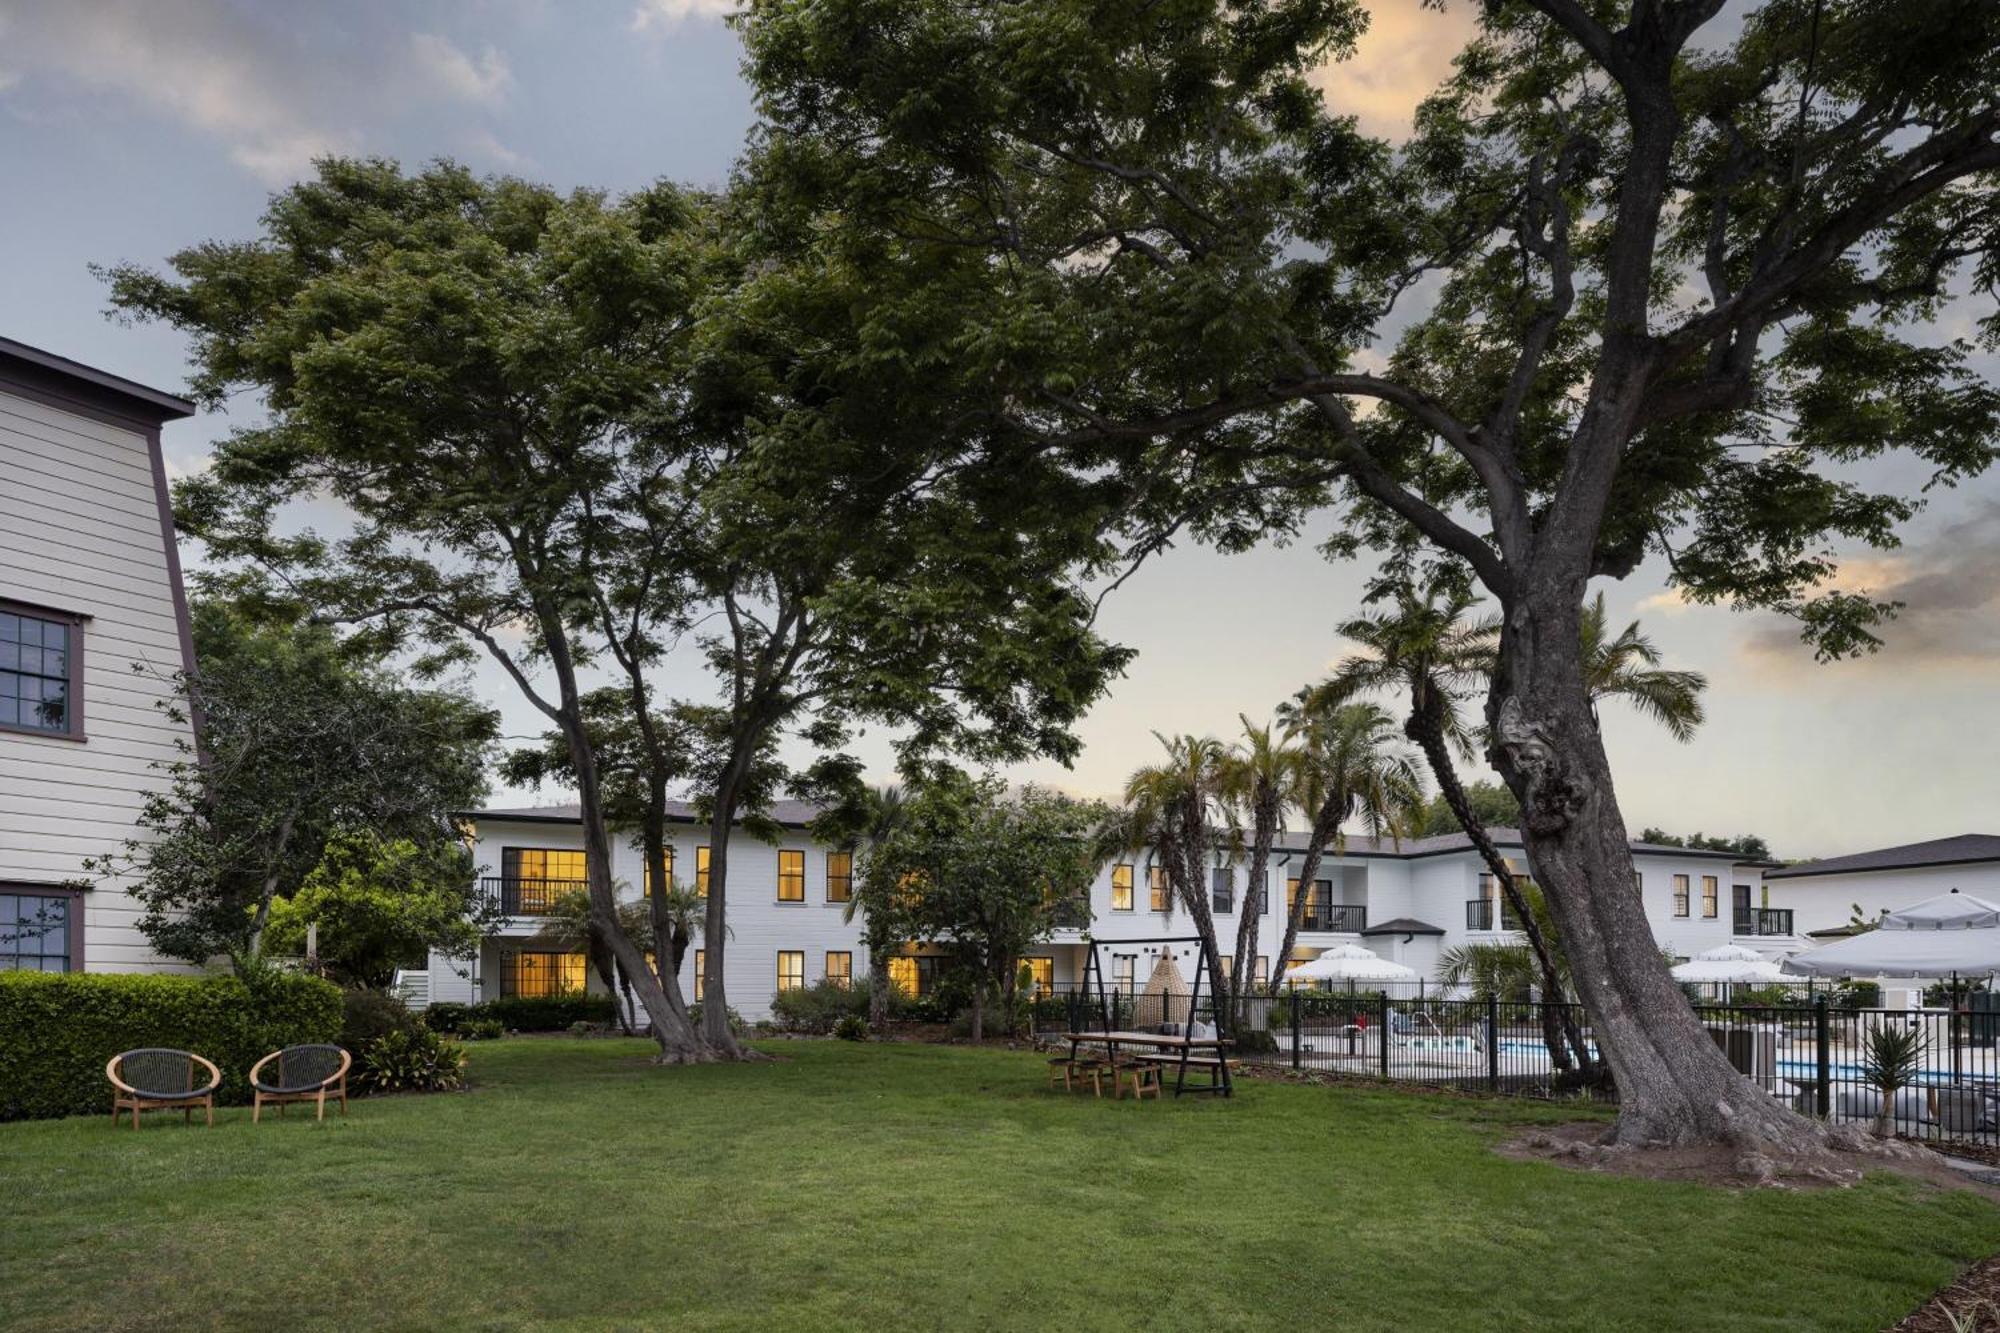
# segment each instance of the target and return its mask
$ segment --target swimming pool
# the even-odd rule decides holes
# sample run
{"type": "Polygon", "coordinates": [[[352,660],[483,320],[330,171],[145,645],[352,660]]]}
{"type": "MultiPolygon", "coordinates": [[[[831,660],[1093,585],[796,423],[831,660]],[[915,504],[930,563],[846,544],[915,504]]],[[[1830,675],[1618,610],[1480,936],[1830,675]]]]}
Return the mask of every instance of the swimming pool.
{"type": "MultiPolygon", "coordinates": [[[[1548,1054],[1546,1045],[1541,1040],[1517,1039],[1502,1039],[1498,1044],[1499,1051],[1504,1054],[1516,1056],[1534,1056],[1546,1059],[1548,1054]]],[[[1586,1043],[1586,1049],[1593,1060],[1597,1058],[1597,1051],[1593,1043],[1586,1043]]]]}
{"type": "Polygon", "coordinates": [[[1402,1049],[1412,1051],[1465,1053],[1479,1051],[1479,1044],[1474,1038],[1466,1036],[1415,1036],[1400,1040],[1399,1045],[1402,1049]]]}

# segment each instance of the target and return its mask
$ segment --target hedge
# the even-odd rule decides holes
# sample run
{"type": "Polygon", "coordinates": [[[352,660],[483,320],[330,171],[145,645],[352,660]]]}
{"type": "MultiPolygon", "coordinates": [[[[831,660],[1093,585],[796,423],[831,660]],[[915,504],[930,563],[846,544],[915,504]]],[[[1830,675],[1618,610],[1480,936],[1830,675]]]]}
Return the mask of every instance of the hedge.
{"type": "Polygon", "coordinates": [[[436,1002],[423,1012],[425,1025],[438,1032],[462,1033],[468,1023],[489,1019],[499,1021],[506,1030],[521,1032],[565,1031],[577,1022],[610,1023],[617,1017],[612,997],[605,995],[571,993],[544,997],[505,997],[470,1005],[447,1002],[436,1002]]]}
{"type": "Polygon", "coordinates": [[[337,985],[303,974],[277,973],[250,984],[235,976],[191,976],[0,971],[0,1121],[108,1112],[110,1101],[105,1064],[121,1051],[151,1046],[193,1050],[218,1064],[223,1076],[217,1099],[226,1103],[248,1103],[248,1071],[260,1057],[290,1044],[337,1041],[342,1025],[342,995],[337,985]]]}

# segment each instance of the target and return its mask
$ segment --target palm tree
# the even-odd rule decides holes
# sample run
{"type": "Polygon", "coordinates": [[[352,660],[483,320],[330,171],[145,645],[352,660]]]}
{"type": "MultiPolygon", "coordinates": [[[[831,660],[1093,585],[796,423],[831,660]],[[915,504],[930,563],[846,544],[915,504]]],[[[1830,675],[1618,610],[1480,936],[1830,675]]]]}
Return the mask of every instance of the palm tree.
{"type": "MultiPolygon", "coordinates": [[[[891,952],[903,942],[884,938],[871,917],[865,935],[869,953],[870,988],[869,1001],[869,1024],[878,1031],[886,1025],[890,998],[889,965],[891,952]]],[[[906,811],[906,799],[902,787],[886,785],[868,790],[860,818],[859,839],[874,842],[882,840],[903,824],[906,811]]],[[[851,892],[843,911],[843,923],[850,923],[862,908],[864,895],[851,892]]],[[[849,882],[859,884],[861,878],[858,874],[849,882]]]]}
{"type": "MultiPolygon", "coordinates": [[[[629,983],[618,964],[603,932],[596,926],[587,893],[577,889],[563,894],[551,903],[530,943],[560,953],[582,953],[611,996],[626,995],[628,1004],[617,1006],[618,1021],[628,1036],[632,1031],[629,1003],[629,983]]],[[[620,927],[628,931],[642,951],[652,948],[650,918],[646,906],[634,904],[619,904],[620,927]]]]}
{"type": "Polygon", "coordinates": [[[1530,949],[1521,945],[1482,942],[1463,944],[1446,950],[1438,956],[1437,979],[1446,986],[1465,986],[1474,1000],[1494,999],[1511,1002],[1519,1000],[1539,979],[1539,965],[1530,949]]]}
{"type": "Polygon", "coordinates": [[[1171,738],[1154,733],[1166,751],[1165,762],[1137,769],[1126,781],[1125,812],[1110,835],[1113,841],[1122,838],[1128,850],[1149,850],[1165,868],[1171,901],[1178,900],[1192,919],[1204,953],[1204,969],[1211,980],[1219,1023],[1227,1023],[1233,984],[1222,972],[1213,918],[1202,877],[1216,819],[1228,817],[1224,796],[1227,750],[1218,739],[1188,735],[1171,738]]]}
{"type": "Polygon", "coordinates": [[[1881,1103],[1875,1127],[1877,1137],[1888,1138],[1894,1135],[1895,1094],[1914,1081],[1920,1069],[1924,1046],[1924,1035],[1921,1029],[1877,1024],[1868,1028],[1863,1045],[1861,1067],[1863,1081],[1881,1094],[1881,1103]]]}
{"type": "Polygon", "coordinates": [[[1240,714],[1244,736],[1223,758],[1219,775],[1221,795],[1237,828],[1247,823],[1250,829],[1249,862],[1246,890],[1239,909],[1236,949],[1229,972],[1231,993],[1240,997],[1249,988],[1236,986],[1235,978],[1251,976],[1257,926],[1264,908],[1271,849],[1297,784],[1302,751],[1272,725],[1258,726],[1240,714]]]}
{"type": "Polygon", "coordinates": [[[1708,682],[1700,672],[1660,669],[1661,654],[1651,640],[1640,632],[1639,621],[1633,621],[1617,637],[1607,638],[1607,609],[1602,591],[1583,607],[1581,626],[1585,682],[1593,710],[1601,698],[1621,698],[1666,728],[1675,739],[1688,743],[1705,716],[1700,697],[1708,682]]]}
{"type": "Polygon", "coordinates": [[[1372,837],[1387,835],[1398,842],[1421,816],[1424,797],[1422,778],[1411,755],[1391,745],[1394,722],[1386,711],[1370,703],[1338,703],[1308,686],[1278,709],[1287,739],[1297,742],[1300,753],[1293,767],[1292,803],[1306,813],[1312,827],[1298,881],[1300,887],[1287,906],[1284,936],[1269,986],[1275,996],[1282,982],[1283,962],[1294,950],[1306,900],[1315,882],[1324,848],[1332,844],[1337,855],[1344,853],[1346,822],[1356,818],[1372,837]]]}
{"type": "Polygon", "coordinates": [[[1477,731],[1466,723],[1461,705],[1486,685],[1497,650],[1499,621],[1470,614],[1477,602],[1463,581],[1446,573],[1429,579],[1420,587],[1405,583],[1393,589],[1394,609],[1354,618],[1339,627],[1339,633],[1371,650],[1343,661],[1315,692],[1315,706],[1325,708],[1364,692],[1400,688],[1408,694],[1412,706],[1403,731],[1422,751],[1445,800],[1513,909],[1542,975],[1544,1039],[1558,1075],[1592,1064],[1584,1038],[1568,1009],[1554,945],[1529,904],[1513,870],[1478,817],[1458,775],[1453,753],[1469,760],[1476,752],[1477,731]]]}

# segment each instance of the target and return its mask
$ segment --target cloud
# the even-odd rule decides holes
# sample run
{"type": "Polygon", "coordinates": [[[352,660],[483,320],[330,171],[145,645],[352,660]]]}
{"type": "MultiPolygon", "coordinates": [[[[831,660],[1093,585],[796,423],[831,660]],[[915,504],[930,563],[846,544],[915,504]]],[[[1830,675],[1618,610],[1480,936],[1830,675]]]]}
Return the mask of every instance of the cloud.
{"type": "Polygon", "coordinates": [[[532,169],[536,164],[534,159],[509,147],[488,130],[475,130],[465,138],[465,150],[469,156],[490,161],[508,171],[519,171],[532,169]]]}
{"type": "MultiPolygon", "coordinates": [[[[1857,664],[1895,672],[1922,669],[1984,674],[2000,670],[2000,500],[1978,503],[1966,516],[1944,527],[1923,544],[1891,553],[1846,559],[1826,587],[1904,604],[1894,619],[1879,631],[1885,644],[1879,652],[1857,664]]],[[[1766,667],[1809,666],[1812,660],[1789,620],[1762,615],[1745,643],[1746,652],[1766,667]]]]}
{"type": "Polygon", "coordinates": [[[1356,115],[1362,131],[1399,141],[1411,135],[1415,108],[1451,72],[1451,61],[1477,30],[1478,3],[1462,0],[1441,12],[1408,0],[1370,0],[1370,23],[1351,60],[1328,63],[1313,78],[1334,113],[1356,115]]]}
{"type": "Polygon", "coordinates": [[[689,19],[726,18],[741,8],[740,0],[640,0],[633,13],[631,27],[633,31],[643,33],[655,30],[670,30],[689,19]]]}
{"type": "Polygon", "coordinates": [[[513,76],[506,57],[491,45],[486,46],[476,61],[447,38],[436,34],[415,32],[410,39],[410,49],[421,75],[452,98],[490,108],[500,105],[512,87],[513,76]]]}

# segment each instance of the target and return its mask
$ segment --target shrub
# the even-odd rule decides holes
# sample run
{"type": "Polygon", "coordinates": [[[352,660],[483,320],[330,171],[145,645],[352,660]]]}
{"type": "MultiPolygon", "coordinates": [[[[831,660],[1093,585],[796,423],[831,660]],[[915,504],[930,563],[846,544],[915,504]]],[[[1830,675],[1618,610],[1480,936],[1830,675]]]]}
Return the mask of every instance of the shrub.
{"type": "Polygon", "coordinates": [[[383,991],[364,988],[354,988],[343,992],[343,1015],[340,1044],[351,1052],[358,1052],[378,1038],[393,1032],[407,1031],[418,1026],[418,1020],[400,999],[383,991]]]}
{"type": "MultiPolygon", "coordinates": [[[[728,1027],[733,1034],[741,1035],[746,1031],[747,1025],[738,1012],[731,1006],[726,1013],[728,1027]]],[[[696,1003],[688,1007],[689,1018],[698,1030],[702,1021],[702,1004],[696,1003]]]]}
{"type": "Polygon", "coordinates": [[[336,1041],[342,1029],[342,993],[331,983],[299,973],[270,970],[254,978],[118,974],[0,972],[0,1120],[102,1113],[109,1108],[110,1090],[103,1073],[108,1060],[122,1051],[150,1046],[191,1050],[215,1062],[224,1074],[217,1096],[223,1103],[248,1103],[247,1071],[263,1055],[288,1045],[336,1041]]]}
{"type": "Polygon", "coordinates": [[[577,1022],[608,1023],[615,1020],[614,1000],[609,995],[565,994],[545,997],[506,997],[488,1001],[474,1007],[474,1017],[496,1019],[508,1030],[528,1032],[555,1032],[567,1029],[577,1022]]]}
{"type": "Polygon", "coordinates": [[[833,1035],[840,1040],[858,1042],[868,1040],[869,1030],[865,1018],[854,1014],[842,1015],[833,1028],[833,1035]]]}
{"type": "Polygon", "coordinates": [[[465,1032],[470,1024],[482,1020],[477,1006],[453,1002],[438,1002],[430,1005],[421,1013],[424,1025],[434,1031],[449,1034],[460,1034],[465,1032]]]}
{"type": "Polygon", "coordinates": [[[362,1091],[376,1093],[445,1091],[463,1086],[466,1055],[459,1043],[420,1027],[379,1036],[355,1056],[355,1079],[362,1091]]]}
{"type": "Polygon", "coordinates": [[[488,1040],[499,1039],[505,1035],[505,1028],[497,1019],[485,1018],[469,1018],[464,1021],[456,1035],[465,1040],[488,1040]]]}
{"type": "Polygon", "coordinates": [[[773,996],[771,1006],[773,1020],[781,1030],[824,1035],[833,1031],[842,1018],[853,1016],[866,1017],[869,1006],[869,992],[866,982],[847,987],[831,979],[823,979],[810,985],[781,992],[773,996]]]}

